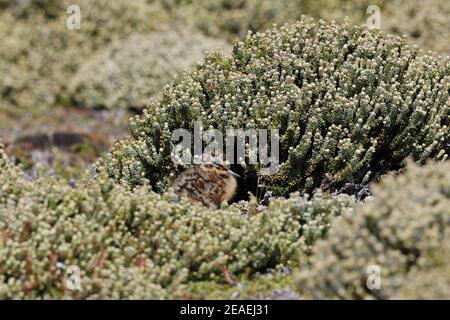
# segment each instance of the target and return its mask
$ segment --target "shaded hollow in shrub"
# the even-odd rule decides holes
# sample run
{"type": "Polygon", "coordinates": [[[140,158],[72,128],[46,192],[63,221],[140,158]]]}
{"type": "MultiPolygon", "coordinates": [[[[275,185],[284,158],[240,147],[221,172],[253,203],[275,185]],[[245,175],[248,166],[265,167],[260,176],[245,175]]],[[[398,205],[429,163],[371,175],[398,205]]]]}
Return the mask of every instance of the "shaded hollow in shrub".
{"type": "Polygon", "coordinates": [[[225,134],[228,128],[252,129],[256,128],[279,129],[280,141],[280,167],[276,175],[260,176],[259,165],[231,166],[243,177],[241,183],[250,191],[255,191],[258,178],[262,189],[274,190],[275,195],[286,194],[292,191],[311,192],[314,188],[324,186],[330,189],[340,189],[347,183],[364,184],[386,172],[399,169],[408,155],[420,164],[430,158],[442,160],[447,158],[450,152],[450,60],[431,55],[421,55],[401,38],[380,33],[362,26],[327,24],[322,21],[309,23],[303,20],[293,25],[249,35],[244,41],[235,43],[232,56],[226,57],[219,53],[208,54],[203,63],[177,80],[163,93],[163,97],[152,102],[144,114],[131,119],[129,139],[116,143],[100,163],[99,168],[123,183],[138,185],[148,180],[155,190],[163,191],[172,178],[170,174],[183,169],[173,163],[171,153],[174,147],[171,137],[173,130],[180,128],[193,129],[194,121],[200,121],[205,129],[212,127],[220,130],[225,134]]]}

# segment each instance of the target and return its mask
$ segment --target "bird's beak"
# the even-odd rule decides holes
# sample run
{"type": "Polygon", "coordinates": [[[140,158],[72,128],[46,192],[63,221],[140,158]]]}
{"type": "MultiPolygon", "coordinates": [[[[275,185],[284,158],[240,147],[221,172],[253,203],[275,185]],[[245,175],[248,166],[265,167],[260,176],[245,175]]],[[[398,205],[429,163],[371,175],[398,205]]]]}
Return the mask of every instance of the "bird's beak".
{"type": "Polygon", "coordinates": [[[241,176],[234,172],[230,170],[227,170],[228,173],[235,177],[240,178],[241,178],[241,176]]]}

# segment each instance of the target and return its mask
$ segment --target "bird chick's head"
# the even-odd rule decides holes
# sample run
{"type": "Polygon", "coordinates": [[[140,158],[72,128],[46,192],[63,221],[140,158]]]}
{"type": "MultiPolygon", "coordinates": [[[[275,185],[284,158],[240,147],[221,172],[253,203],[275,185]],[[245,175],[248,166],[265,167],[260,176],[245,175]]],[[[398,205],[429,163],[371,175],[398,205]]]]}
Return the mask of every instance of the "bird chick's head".
{"type": "Polygon", "coordinates": [[[237,188],[237,182],[236,178],[240,177],[239,175],[229,169],[229,165],[226,163],[214,161],[215,162],[205,163],[200,166],[200,169],[205,172],[208,177],[210,177],[210,181],[215,182],[222,191],[220,198],[218,201],[220,203],[231,200],[234,196],[236,192],[237,188]]]}
{"type": "Polygon", "coordinates": [[[223,178],[230,176],[234,178],[240,178],[240,176],[236,173],[230,170],[230,165],[226,162],[218,161],[216,160],[214,161],[202,164],[202,169],[213,173],[215,172],[217,175],[223,178]]]}

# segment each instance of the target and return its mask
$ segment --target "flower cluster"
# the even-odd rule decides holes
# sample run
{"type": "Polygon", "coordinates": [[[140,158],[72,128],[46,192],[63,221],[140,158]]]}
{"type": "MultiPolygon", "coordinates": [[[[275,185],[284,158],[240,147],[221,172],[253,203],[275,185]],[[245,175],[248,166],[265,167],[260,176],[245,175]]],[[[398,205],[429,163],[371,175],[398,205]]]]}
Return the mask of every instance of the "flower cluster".
{"type": "Polygon", "coordinates": [[[430,164],[423,167],[410,166],[407,173],[403,175],[387,177],[378,185],[374,187],[374,200],[355,208],[355,213],[344,214],[334,221],[328,240],[317,242],[307,268],[300,272],[298,283],[299,290],[304,297],[350,299],[423,298],[446,299],[450,290],[448,267],[450,231],[450,164],[448,163],[430,164]],[[379,267],[380,287],[376,288],[370,286],[370,265],[379,267]]]}
{"type": "Polygon", "coordinates": [[[270,268],[296,266],[298,254],[308,254],[315,241],[326,236],[333,218],[351,209],[354,203],[353,198],[342,195],[327,200],[318,195],[311,198],[295,194],[289,199],[274,199],[270,206],[257,213],[253,201],[249,204],[242,203],[223,208],[213,213],[202,206],[193,206],[185,200],[179,203],[171,203],[168,199],[150,191],[147,185],[137,188],[132,191],[105,178],[99,177],[95,180],[82,181],[75,187],[54,178],[42,177],[32,181],[25,181],[18,169],[9,164],[3,164],[0,170],[0,298],[156,298],[175,297],[188,282],[211,280],[219,282],[224,281],[224,273],[234,276],[250,274],[270,268]],[[81,290],[72,290],[67,284],[69,266],[77,266],[81,271],[81,290]]]}
{"type": "MultiPolygon", "coordinates": [[[[170,157],[174,144],[170,136],[174,129],[185,128],[192,131],[194,121],[201,121],[204,128],[212,127],[223,131],[225,136],[227,128],[278,128],[280,136],[280,169],[276,176],[259,176],[261,186],[284,195],[296,191],[309,192],[320,186],[338,189],[349,183],[364,184],[389,171],[398,169],[408,155],[421,164],[430,158],[446,160],[450,153],[450,60],[432,55],[422,55],[399,37],[384,36],[378,32],[361,26],[329,24],[302,20],[294,25],[250,35],[242,42],[235,43],[232,56],[225,57],[219,53],[210,53],[203,63],[184,75],[165,90],[161,98],[151,102],[143,115],[130,119],[131,138],[117,143],[99,165],[116,179],[136,185],[148,180],[155,190],[164,190],[170,173],[177,171],[170,157]]],[[[244,182],[258,174],[257,164],[235,169],[243,176],[244,182]]]]}
{"type": "Polygon", "coordinates": [[[155,32],[148,35],[132,35],[128,40],[119,40],[98,53],[89,61],[83,64],[69,86],[69,95],[76,104],[84,107],[119,108],[123,109],[130,108],[141,108],[147,104],[151,98],[160,93],[166,85],[170,83],[174,77],[190,67],[194,62],[201,62],[205,51],[219,49],[227,50],[229,45],[225,42],[193,33],[168,31],[164,32],[155,32]]]}

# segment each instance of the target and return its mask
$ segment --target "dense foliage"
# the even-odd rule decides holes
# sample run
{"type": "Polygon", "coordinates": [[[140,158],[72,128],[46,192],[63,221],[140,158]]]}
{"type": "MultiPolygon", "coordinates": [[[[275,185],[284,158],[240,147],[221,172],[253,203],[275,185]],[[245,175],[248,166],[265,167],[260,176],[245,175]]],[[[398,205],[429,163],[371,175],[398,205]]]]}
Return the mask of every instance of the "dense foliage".
{"type": "Polygon", "coordinates": [[[378,185],[374,187],[374,200],[355,208],[355,212],[346,214],[336,219],[328,239],[317,244],[313,249],[314,253],[309,262],[311,266],[302,270],[299,279],[299,286],[302,296],[322,299],[327,298],[355,299],[420,298],[447,299],[450,292],[450,282],[448,270],[450,235],[450,163],[428,165],[422,168],[410,166],[406,174],[395,177],[387,177],[378,185]],[[369,290],[367,284],[369,266],[378,266],[381,278],[381,288],[369,290]]]}
{"type": "Polygon", "coordinates": [[[332,218],[352,208],[353,198],[343,196],[327,199],[317,196],[310,199],[294,194],[289,200],[279,199],[257,214],[254,203],[235,205],[213,212],[201,206],[192,206],[187,201],[172,203],[144,186],[131,191],[104,178],[81,182],[75,188],[55,178],[43,177],[31,182],[22,177],[20,170],[1,159],[0,168],[0,298],[154,298],[175,297],[187,282],[211,280],[225,282],[224,271],[232,277],[283,266],[290,267],[297,265],[299,253],[308,254],[313,243],[327,234],[332,218]],[[82,269],[81,291],[69,291],[66,286],[67,275],[66,270],[72,264],[82,269]]]}
{"type": "MultiPolygon", "coordinates": [[[[242,42],[235,43],[231,58],[217,53],[209,54],[203,63],[184,75],[163,93],[163,97],[150,103],[145,113],[129,120],[132,137],[116,144],[109,155],[104,158],[100,167],[118,180],[135,185],[141,184],[147,179],[155,190],[163,191],[177,168],[172,161],[171,154],[175,144],[171,140],[171,132],[178,128],[185,128],[193,132],[194,121],[201,121],[204,128],[217,128],[225,135],[228,128],[278,128],[280,137],[280,170],[274,176],[259,176],[260,185],[282,195],[295,191],[310,192],[319,186],[338,190],[349,183],[364,184],[391,170],[399,169],[408,155],[421,164],[430,158],[445,160],[450,152],[450,60],[431,55],[421,55],[401,39],[347,24],[341,25],[301,21],[292,26],[250,35],[242,42]]],[[[254,191],[259,170],[257,165],[235,166],[235,171],[242,174],[244,183],[250,191],[254,191]]]]}

